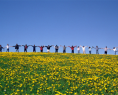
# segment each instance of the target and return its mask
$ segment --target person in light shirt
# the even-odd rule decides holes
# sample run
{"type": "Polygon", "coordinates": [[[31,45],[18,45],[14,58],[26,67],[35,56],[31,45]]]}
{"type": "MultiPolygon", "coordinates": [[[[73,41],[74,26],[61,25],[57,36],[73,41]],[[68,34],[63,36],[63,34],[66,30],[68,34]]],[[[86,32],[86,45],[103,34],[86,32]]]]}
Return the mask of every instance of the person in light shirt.
{"type": "Polygon", "coordinates": [[[80,47],[78,45],[77,50],[79,54],[80,52],[80,47]]]}
{"type": "Polygon", "coordinates": [[[107,48],[107,46],[104,48],[100,48],[105,50],[104,54],[107,54],[107,50],[111,48],[107,48]]]}
{"type": "Polygon", "coordinates": [[[115,49],[118,48],[118,47],[112,47],[114,48],[109,50],[113,50],[115,52],[115,56],[117,51],[118,53],[118,50],[115,49]]]}
{"type": "Polygon", "coordinates": [[[9,52],[9,47],[11,47],[13,46],[9,46],[9,44],[6,45],[8,46],[4,47],[7,48],[6,52],[9,52]]]}
{"type": "Polygon", "coordinates": [[[92,47],[87,48],[89,49],[89,54],[91,54],[91,49],[94,47],[90,48],[92,47]]]}
{"type": "Polygon", "coordinates": [[[82,47],[83,52],[83,54],[86,54],[85,49],[87,47],[89,46],[85,46],[85,47],[83,45],[83,48],[80,44],[81,49],[82,47]]]}
{"type": "Polygon", "coordinates": [[[92,48],[96,49],[96,54],[99,54],[99,49],[102,49],[97,47],[99,46],[96,46],[96,48],[92,47],[92,48]]]}
{"type": "Polygon", "coordinates": [[[60,45],[62,48],[63,46],[63,53],[66,53],[66,50],[67,46],[63,45],[65,46],[60,45]]]}

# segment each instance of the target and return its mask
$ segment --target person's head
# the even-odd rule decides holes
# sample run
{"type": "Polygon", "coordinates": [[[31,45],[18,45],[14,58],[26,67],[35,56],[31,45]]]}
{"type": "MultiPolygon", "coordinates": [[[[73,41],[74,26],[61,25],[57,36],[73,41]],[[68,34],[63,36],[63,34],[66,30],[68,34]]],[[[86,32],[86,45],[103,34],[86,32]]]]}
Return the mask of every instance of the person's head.
{"type": "Polygon", "coordinates": [[[35,47],[35,44],[34,45],[35,47]]]}
{"type": "Polygon", "coordinates": [[[8,44],[7,44],[8,46],[10,45],[8,44]]]}
{"type": "Polygon", "coordinates": [[[27,44],[26,45],[27,47],[27,44]]]}
{"type": "Polygon", "coordinates": [[[91,48],[90,46],[89,48],[91,48]]]}
{"type": "Polygon", "coordinates": [[[64,46],[65,48],[65,45],[64,46]]]}
{"type": "Polygon", "coordinates": [[[115,47],[112,48],[115,49],[115,47]]]}
{"type": "Polygon", "coordinates": [[[84,46],[83,45],[83,47],[84,47],[84,46]]]}
{"type": "Polygon", "coordinates": [[[73,48],[73,45],[72,46],[73,48]]]}
{"type": "Polygon", "coordinates": [[[106,47],[107,49],[107,46],[106,47]]]}
{"type": "Polygon", "coordinates": [[[1,44],[0,46],[1,48],[1,44]]]}
{"type": "Polygon", "coordinates": [[[79,46],[78,47],[79,49],[79,46]]]}

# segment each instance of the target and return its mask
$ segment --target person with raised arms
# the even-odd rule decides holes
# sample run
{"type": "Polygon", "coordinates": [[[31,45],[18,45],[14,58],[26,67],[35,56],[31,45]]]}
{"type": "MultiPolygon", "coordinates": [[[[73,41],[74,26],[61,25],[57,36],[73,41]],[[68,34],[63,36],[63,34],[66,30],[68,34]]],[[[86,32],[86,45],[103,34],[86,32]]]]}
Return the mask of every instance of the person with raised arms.
{"type": "Polygon", "coordinates": [[[114,48],[109,50],[113,50],[115,52],[115,56],[117,51],[118,53],[118,50],[115,49],[118,48],[118,47],[112,47],[114,48]]]}
{"type": "Polygon", "coordinates": [[[96,48],[92,46],[92,48],[96,49],[96,54],[99,54],[99,49],[102,49],[97,47],[99,46],[96,46],[96,48]]]}
{"type": "Polygon", "coordinates": [[[110,51],[110,49],[111,48],[107,48],[107,46],[104,48],[100,48],[105,50],[104,53],[105,54],[107,54],[107,50],[109,49],[110,51]]]}
{"type": "Polygon", "coordinates": [[[3,45],[0,45],[0,52],[2,52],[2,49],[6,48],[1,46],[3,45]]]}
{"type": "Polygon", "coordinates": [[[37,46],[40,48],[40,52],[43,52],[43,48],[46,46],[37,46]]]}
{"type": "Polygon", "coordinates": [[[44,47],[47,47],[47,52],[49,53],[50,52],[50,48],[54,45],[48,46],[50,45],[44,47]]]}
{"type": "Polygon", "coordinates": [[[9,47],[11,47],[13,46],[9,46],[9,45],[8,43],[6,47],[3,48],[7,48],[6,52],[9,52],[9,47]]]}
{"type": "Polygon", "coordinates": [[[63,45],[65,46],[60,45],[62,48],[63,46],[63,53],[66,53],[66,49],[68,46],[63,45]]]}
{"type": "Polygon", "coordinates": [[[27,52],[28,47],[32,45],[26,45],[28,44],[24,45],[21,46],[24,46],[24,52],[27,52]]]}
{"type": "Polygon", "coordinates": [[[60,46],[55,45],[57,46],[55,46],[53,45],[55,49],[55,53],[58,53],[58,50],[60,46]]]}
{"type": "Polygon", "coordinates": [[[15,47],[17,53],[18,51],[19,53],[19,47],[23,45],[19,45],[17,44],[14,46],[11,47],[15,47]]]}
{"type": "Polygon", "coordinates": [[[83,48],[80,44],[81,49],[82,47],[83,53],[84,54],[86,54],[85,49],[85,48],[89,46],[83,46],[83,48]]]}
{"type": "Polygon", "coordinates": [[[71,48],[72,52],[73,54],[74,52],[74,48],[78,46],[77,45],[75,46],[72,45],[72,46],[73,47],[67,46],[71,48]]]}
{"type": "Polygon", "coordinates": [[[90,48],[92,47],[87,48],[89,49],[89,54],[91,54],[91,49],[94,47],[90,48]]]}
{"type": "Polygon", "coordinates": [[[79,54],[80,52],[80,47],[78,45],[77,50],[79,54]]]}
{"type": "Polygon", "coordinates": [[[36,47],[39,47],[34,45],[36,44],[32,45],[28,45],[33,47],[33,52],[36,52],[36,47]]]}

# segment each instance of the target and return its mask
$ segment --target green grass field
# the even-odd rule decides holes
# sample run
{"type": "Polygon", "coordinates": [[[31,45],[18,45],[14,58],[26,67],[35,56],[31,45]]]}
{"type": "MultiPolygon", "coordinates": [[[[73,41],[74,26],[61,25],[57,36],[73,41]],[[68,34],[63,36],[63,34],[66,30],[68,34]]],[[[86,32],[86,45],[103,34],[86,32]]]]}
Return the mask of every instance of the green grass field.
{"type": "Polygon", "coordinates": [[[110,55],[82,54],[74,54],[64,53],[66,54],[60,53],[10,53],[4,52],[0,53],[0,95],[118,95],[118,55],[110,55]]]}

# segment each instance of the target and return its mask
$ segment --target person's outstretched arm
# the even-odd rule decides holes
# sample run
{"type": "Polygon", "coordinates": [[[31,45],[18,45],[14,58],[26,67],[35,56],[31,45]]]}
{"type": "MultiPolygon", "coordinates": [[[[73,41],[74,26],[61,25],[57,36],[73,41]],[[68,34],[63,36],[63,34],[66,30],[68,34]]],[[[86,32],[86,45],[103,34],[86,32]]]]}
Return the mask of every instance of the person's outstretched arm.
{"type": "Polygon", "coordinates": [[[82,47],[81,44],[80,47],[82,47]]]}

